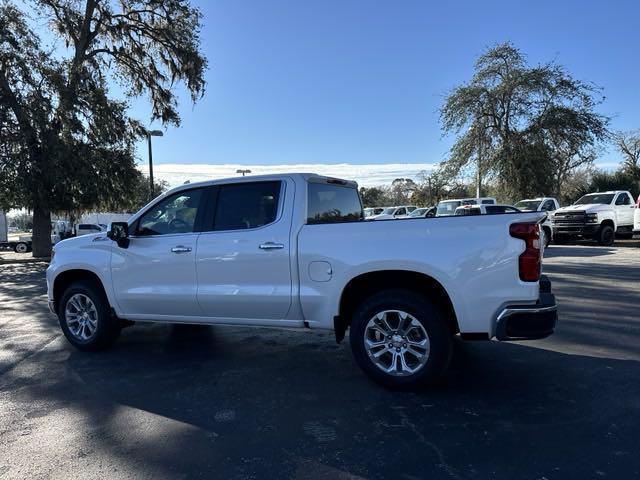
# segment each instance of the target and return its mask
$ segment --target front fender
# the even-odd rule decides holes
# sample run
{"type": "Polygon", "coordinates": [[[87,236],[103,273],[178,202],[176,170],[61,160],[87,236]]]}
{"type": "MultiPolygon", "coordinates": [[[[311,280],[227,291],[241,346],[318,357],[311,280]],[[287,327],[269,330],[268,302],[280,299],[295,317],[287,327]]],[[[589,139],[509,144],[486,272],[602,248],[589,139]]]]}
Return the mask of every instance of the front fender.
{"type": "Polygon", "coordinates": [[[118,312],[118,307],[112,286],[110,265],[111,261],[112,241],[102,237],[96,237],[89,243],[78,245],[71,244],[67,245],[60,244],[61,248],[57,248],[54,256],[46,272],[48,301],[54,301],[54,287],[57,279],[66,272],[73,271],[84,271],[89,272],[97,277],[101,283],[110,305],[118,312]]]}

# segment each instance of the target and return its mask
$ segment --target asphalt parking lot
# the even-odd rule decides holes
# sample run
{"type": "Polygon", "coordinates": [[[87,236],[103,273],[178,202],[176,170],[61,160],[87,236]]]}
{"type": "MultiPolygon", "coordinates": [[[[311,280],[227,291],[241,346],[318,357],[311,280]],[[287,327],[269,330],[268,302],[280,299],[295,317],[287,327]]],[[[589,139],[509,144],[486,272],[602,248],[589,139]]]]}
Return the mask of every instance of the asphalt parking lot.
{"type": "Polygon", "coordinates": [[[345,343],[337,346],[331,334],[222,327],[137,326],[125,330],[115,348],[99,354],[83,354],[72,349],[61,335],[55,318],[47,311],[43,263],[0,263],[0,478],[241,478],[366,478],[539,479],[640,478],[640,240],[603,247],[589,245],[549,247],[545,266],[560,304],[560,321],[556,334],[542,341],[515,343],[484,342],[457,344],[455,361],[446,382],[426,393],[392,393],[372,384],[356,366],[345,343]]]}

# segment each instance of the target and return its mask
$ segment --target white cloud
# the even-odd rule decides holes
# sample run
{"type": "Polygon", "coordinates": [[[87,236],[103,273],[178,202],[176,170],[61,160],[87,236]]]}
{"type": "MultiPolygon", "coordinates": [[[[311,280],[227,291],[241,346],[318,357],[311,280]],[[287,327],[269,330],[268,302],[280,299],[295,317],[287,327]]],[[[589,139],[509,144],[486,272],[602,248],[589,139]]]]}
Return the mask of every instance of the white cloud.
{"type": "MultiPolygon", "coordinates": [[[[171,187],[182,184],[187,181],[194,182],[222,178],[237,177],[236,169],[250,169],[254,175],[279,173],[308,172],[357,181],[359,185],[367,187],[381,185],[387,185],[397,178],[410,178],[414,180],[419,180],[420,173],[434,169],[436,164],[421,163],[423,164],[321,164],[274,165],[204,164],[160,164],[154,165],[154,177],[168,182],[171,187]]],[[[148,173],[148,165],[142,165],[138,168],[144,173],[148,173]]]]}

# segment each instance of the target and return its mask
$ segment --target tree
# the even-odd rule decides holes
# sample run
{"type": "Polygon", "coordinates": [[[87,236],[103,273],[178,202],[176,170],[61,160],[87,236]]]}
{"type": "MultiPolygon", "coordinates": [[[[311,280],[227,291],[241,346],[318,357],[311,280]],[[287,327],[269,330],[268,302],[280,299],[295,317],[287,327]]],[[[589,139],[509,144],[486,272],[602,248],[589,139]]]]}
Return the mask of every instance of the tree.
{"type": "Polygon", "coordinates": [[[624,169],[621,169],[610,173],[609,172],[599,171],[594,174],[591,180],[588,192],[619,190],[629,190],[635,199],[640,193],[640,180],[624,169]]]}
{"type": "Polygon", "coordinates": [[[6,189],[0,198],[3,205],[30,208],[34,216],[33,248],[35,256],[48,255],[51,212],[87,209],[127,199],[136,185],[134,140],[145,131],[140,122],[127,117],[127,102],[111,99],[109,89],[110,80],[123,86],[127,97],[148,96],[151,106],[151,121],[157,120],[166,125],[180,125],[174,83],[184,81],[194,103],[204,93],[206,61],[199,51],[200,12],[190,6],[187,0],[35,0],[33,4],[38,14],[49,19],[52,33],[68,47],[51,54],[29,27],[24,15],[15,5],[6,1],[0,4],[0,145],[0,187],[6,189]]]}
{"type": "Polygon", "coordinates": [[[441,170],[437,169],[430,172],[424,171],[420,173],[419,178],[420,181],[418,187],[413,193],[411,197],[411,203],[418,205],[428,206],[432,206],[436,204],[448,194],[449,181],[441,170]]]}
{"type": "Polygon", "coordinates": [[[417,190],[418,186],[412,179],[406,178],[397,178],[392,181],[389,193],[390,199],[392,204],[397,205],[407,204],[412,194],[417,190]]]}
{"type": "Polygon", "coordinates": [[[454,89],[447,98],[441,110],[442,129],[446,133],[457,133],[458,137],[443,168],[452,178],[465,170],[476,169],[478,162],[484,175],[500,184],[503,190],[515,196],[525,196],[547,193],[558,193],[563,182],[575,169],[592,163],[598,146],[607,136],[608,118],[594,112],[594,108],[601,100],[598,89],[592,85],[576,80],[559,65],[552,63],[532,67],[527,65],[524,55],[510,43],[504,43],[488,50],[476,60],[474,77],[469,82],[454,89]]]}
{"type": "Polygon", "coordinates": [[[614,141],[617,148],[623,157],[623,169],[634,177],[640,180],[640,130],[628,132],[618,132],[614,137],[614,141]]]}
{"type": "Polygon", "coordinates": [[[378,207],[387,205],[389,201],[388,194],[385,188],[379,187],[360,187],[360,194],[363,204],[364,208],[373,207],[378,207]]]}

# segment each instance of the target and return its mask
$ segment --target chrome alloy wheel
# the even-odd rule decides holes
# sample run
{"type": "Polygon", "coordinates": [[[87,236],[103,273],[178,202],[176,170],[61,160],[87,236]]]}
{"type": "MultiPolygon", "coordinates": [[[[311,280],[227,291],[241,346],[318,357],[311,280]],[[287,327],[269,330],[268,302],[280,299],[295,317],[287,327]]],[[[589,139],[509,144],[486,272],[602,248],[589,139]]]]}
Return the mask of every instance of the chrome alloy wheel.
{"type": "Polygon", "coordinates": [[[86,295],[78,293],[70,297],[65,306],[65,320],[68,328],[73,336],[82,341],[88,341],[94,336],[97,330],[98,320],[98,311],[91,299],[86,295]]]}
{"type": "Polygon", "coordinates": [[[428,335],[422,324],[413,316],[403,311],[397,310],[385,310],[375,315],[366,325],[364,342],[367,353],[374,364],[385,373],[395,376],[407,376],[415,373],[425,365],[429,357],[430,343],[428,335]]]}

